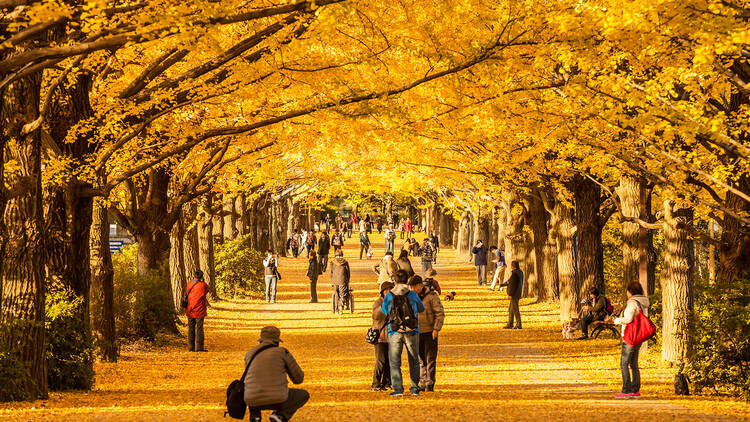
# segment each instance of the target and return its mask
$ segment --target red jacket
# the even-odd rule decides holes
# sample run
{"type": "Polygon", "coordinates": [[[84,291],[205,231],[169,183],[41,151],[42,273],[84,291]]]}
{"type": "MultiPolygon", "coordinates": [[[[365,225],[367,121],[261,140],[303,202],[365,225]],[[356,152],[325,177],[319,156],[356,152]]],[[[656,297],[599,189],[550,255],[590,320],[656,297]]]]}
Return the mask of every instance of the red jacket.
{"type": "Polygon", "coordinates": [[[188,304],[186,314],[187,317],[192,318],[201,318],[207,316],[207,301],[206,297],[208,292],[208,286],[204,281],[195,279],[187,283],[186,290],[189,291],[188,300],[188,304]]]}

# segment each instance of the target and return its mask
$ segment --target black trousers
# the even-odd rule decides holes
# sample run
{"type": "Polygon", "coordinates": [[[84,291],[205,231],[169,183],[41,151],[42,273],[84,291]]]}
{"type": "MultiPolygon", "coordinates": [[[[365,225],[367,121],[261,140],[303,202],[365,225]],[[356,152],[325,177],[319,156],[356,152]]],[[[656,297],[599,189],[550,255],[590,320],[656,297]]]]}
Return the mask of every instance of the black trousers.
{"type": "Polygon", "coordinates": [[[188,341],[189,351],[200,351],[204,349],[204,331],[203,327],[204,323],[204,318],[203,317],[199,318],[188,318],[188,341]]]}
{"type": "Polygon", "coordinates": [[[374,345],[375,355],[375,361],[372,386],[374,388],[386,388],[391,386],[390,371],[390,367],[388,355],[388,343],[378,343],[374,345]]]}
{"type": "Polygon", "coordinates": [[[297,247],[292,247],[291,250],[294,257],[295,258],[297,258],[299,255],[299,248],[297,247]]]}
{"type": "Polygon", "coordinates": [[[309,399],[309,394],[306,390],[300,389],[290,388],[287,400],[282,403],[271,405],[266,405],[258,407],[250,407],[250,421],[261,421],[261,410],[274,410],[274,413],[280,415],[286,420],[290,420],[297,411],[306,404],[309,399]]]}
{"type": "Polygon", "coordinates": [[[323,274],[327,271],[328,261],[328,254],[324,255],[320,254],[318,256],[319,267],[322,275],[323,274]]]}
{"type": "Polygon", "coordinates": [[[420,333],[419,346],[420,376],[420,383],[423,388],[434,387],[435,383],[436,369],[436,361],[438,349],[438,340],[432,338],[432,331],[424,333],[420,333]]]}
{"type": "Polygon", "coordinates": [[[519,302],[520,298],[513,298],[511,297],[508,311],[509,313],[509,318],[508,327],[514,327],[514,318],[516,318],[515,327],[521,328],[521,318],[520,313],[519,302]]]}
{"type": "Polygon", "coordinates": [[[310,280],[310,290],[311,302],[313,303],[317,303],[317,300],[318,301],[316,288],[317,284],[317,277],[314,277],[316,278],[310,280]]]}

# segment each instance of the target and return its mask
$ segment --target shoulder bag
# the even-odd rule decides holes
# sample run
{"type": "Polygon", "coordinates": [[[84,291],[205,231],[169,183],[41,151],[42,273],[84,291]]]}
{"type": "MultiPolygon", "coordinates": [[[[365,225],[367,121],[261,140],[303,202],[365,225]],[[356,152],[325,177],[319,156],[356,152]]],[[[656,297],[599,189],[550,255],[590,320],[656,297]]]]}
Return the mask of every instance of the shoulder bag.
{"type": "Polygon", "coordinates": [[[656,332],[656,327],[652,321],[644,314],[640,303],[638,303],[638,314],[634,316],[633,321],[625,326],[623,334],[623,341],[632,347],[635,347],[652,338],[653,338],[656,332]]]}

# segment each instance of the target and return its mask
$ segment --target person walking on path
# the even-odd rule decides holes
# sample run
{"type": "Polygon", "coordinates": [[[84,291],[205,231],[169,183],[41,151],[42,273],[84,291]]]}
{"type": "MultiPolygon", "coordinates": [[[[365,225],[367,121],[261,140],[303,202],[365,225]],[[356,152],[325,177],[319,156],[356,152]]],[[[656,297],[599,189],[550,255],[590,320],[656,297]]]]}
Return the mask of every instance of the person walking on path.
{"type": "Polygon", "coordinates": [[[436,361],[438,349],[438,338],[439,332],[442,328],[444,320],[444,310],[438,294],[426,287],[421,277],[417,275],[410,278],[408,283],[411,290],[418,294],[426,311],[418,314],[420,334],[419,343],[420,378],[421,390],[429,392],[434,391],[436,375],[436,361]]]}
{"type": "Polygon", "coordinates": [[[582,335],[577,340],[583,340],[588,339],[588,326],[595,321],[604,321],[608,315],[607,308],[607,301],[605,296],[599,292],[598,288],[592,287],[589,291],[589,297],[592,302],[593,306],[592,310],[581,318],[581,327],[582,335]]]}
{"type": "MultiPolygon", "coordinates": [[[[621,358],[620,362],[623,384],[621,392],[615,394],[615,398],[640,398],[640,389],[641,383],[638,362],[639,352],[641,345],[631,346],[623,341],[621,349],[621,358]]],[[[622,326],[621,333],[624,336],[626,326],[633,322],[639,311],[648,316],[649,299],[644,294],[643,288],[638,281],[633,281],[627,287],[627,294],[628,300],[622,317],[615,318],[614,323],[622,326]]]]}
{"type": "Polygon", "coordinates": [[[287,247],[291,252],[293,257],[297,259],[299,252],[300,238],[298,233],[296,229],[294,229],[292,236],[288,239],[287,243],[287,247]]]}
{"type": "Polygon", "coordinates": [[[334,252],[341,250],[344,244],[344,237],[342,233],[341,234],[337,228],[331,240],[331,244],[334,248],[334,252]]]}
{"type": "Polygon", "coordinates": [[[306,246],[307,253],[308,259],[312,250],[313,251],[314,251],[317,241],[314,230],[312,229],[307,233],[306,246]]]}
{"type": "Polygon", "coordinates": [[[405,224],[406,238],[410,240],[413,234],[413,221],[409,218],[407,218],[404,224],[405,224]]]}
{"type": "Polygon", "coordinates": [[[403,249],[402,249],[400,253],[399,257],[396,261],[399,269],[406,271],[409,277],[416,275],[413,269],[410,261],[408,257],[408,251],[403,249]]]}
{"type": "Polygon", "coordinates": [[[430,241],[432,244],[434,248],[433,260],[433,264],[437,264],[437,256],[440,248],[440,244],[438,236],[433,232],[432,232],[430,236],[430,241]]]}
{"type": "Polygon", "coordinates": [[[267,249],[267,255],[263,262],[264,268],[265,292],[265,298],[267,303],[276,302],[276,298],[278,277],[278,267],[279,265],[277,256],[274,253],[272,249],[267,249]]]}
{"type": "Polygon", "coordinates": [[[205,352],[204,343],[204,320],[207,315],[207,307],[208,305],[207,296],[209,289],[203,278],[204,276],[201,270],[194,271],[194,277],[191,282],[187,284],[186,288],[188,303],[186,310],[186,315],[188,319],[188,347],[190,352],[205,352]]]}
{"type": "Polygon", "coordinates": [[[419,327],[417,315],[425,309],[418,295],[407,287],[408,276],[405,271],[399,269],[394,276],[395,280],[395,285],[391,291],[385,295],[381,309],[384,315],[388,315],[389,324],[388,329],[389,353],[389,362],[393,392],[389,396],[394,397],[403,396],[404,390],[401,369],[401,362],[403,347],[406,346],[408,357],[409,373],[411,384],[410,393],[415,396],[419,395],[420,390],[419,385],[420,372],[418,355],[419,351],[419,327]]]}
{"type": "Polygon", "coordinates": [[[441,287],[436,279],[434,279],[437,273],[434,268],[430,268],[430,269],[426,271],[424,281],[425,286],[430,290],[434,291],[439,295],[443,294],[442,293],[441,287]]]}
{"type": "Polygon", "coordinates": [[[381,309],[385,294],[389,292],[395,285],[391,282],[387,281],[380,286],[380,292],[379,297],[373,302],[372,321],[372,328],[379,331],[378,343],[374,344],[375,354],[375,362],[373,372],[373,381],[371,387],[371,391],[385,391],[391,387],[390,368],[388,357],[388,340],[387,315],[383,313],[381,309]]]}
{"type": "Polygon", "coordinates": [[[394,252],[395,248],[394,245],[396,237],[395,229],[393,231],[392,227],[388,226],[385,231],[385,236],[384,234],[385,242],[385,247],[387,252],[395,253],[394,252]]]}
{"type": "Polygon", "coordinates": [[[507,283],[501,284],[501,286],[507,286],[507,293],[510,299],[509,310],[508,308],[509,320],[507,325],[502,328],[508,329],[520,329],[522,328],[519,303],[523,290],[523,273],[520,269],[518,261],[511,261],[511,275],[507,283]]]}
{"type": "Polygon", "coordinates": [[[486,277],[487,257],[487,249],[481,240],[478,240],[475,245],[472,249],[472,253],[474,254],[474,262],[476,269],[477,275],[478,285],[486,285],[487,283],[486,277]]]}
{"type": "Polygon", "coordinates": [[[301,230],[300,239],[300,243],[301,253],[304,253],[307,257],[309,254],[307,247],[307,238],[308,232],[304,228],[302,229],[301,230]]]}
{"type": "Polygon", "coordinates": [[[393,282],[393,278],[396,272],[399,268],[397,263],[393,258],[393,254],[387,251],[381,262],[378,263],[373,266],[373,270],[378,276],[378,285],[381,286],[384,282],[389,281],[393,282]]]}
{"type": "Polygon", "coordinates": [[[331,219],[330,214],[327,213],[325,217],[325,221],[326,231],[331,231],[331,219]]]}
{"type": "Polygon", "coordinates": [[[370,241],[369,237],[365,231],[360,231],[359,235],[360,247],[360,260],[362,259],[363,253],[364,251],[365,255],[366,255],[369,248],[371,244],[370,241]]]}
{"type": "Polygon", "coordinates": [[[337,306],[336,308],[341,315],[345,306],[345,300],[348,294],[351,273],[349,263],[344,259],[342,250],[336,250],[334,259],[331,262],[331,283],[337,298],[337,306]]]}
{"type": "Polygon", "coordinates": [[[422,245],[420,246],[419,251],[421,257],[422,275],[424,278],[428,270],[432,269],[435,251],[434,247],[431,242],[429,238],[425,238],[422,245]]]}
{"type": "Polygon", "coordinates": [[[309,253],[309,262],[306,276],[310,279],[310,292],[311,298],[310,303],[316,303],[318,302],[316,289],[317,285],[317,281],[320,274],[319,264],[317,258],[315,251],[314,250],[309,253]]]}
{"type": "Polygon", "coordinates": [[[327,271],[328,265],[328,258],[331,244],[330,239],[326,231],[322,231],[318,244],[318,256],[320,267],[321,274],[327,271]]]}
{"type": "Polygon", "coordinates": [[[498,248],[497,247],[491,255],[493,256],[493,261],[496,266],[493,276],[491,284],[489,290],[494,291],[496,284],[501,284],[503,283],[505,271],[507,267],[506,265],[505,256],[504,252],[498,248]]]}
{"type": "Polygon", "coordinates": [[[363,219],[359,221],[359,229],[360,233],[364,232],[367,233],[366,220],[363,219]]]}
{"type": "Polygon", "coordinates": [[[304,373],[291,353],[285,348],[278,346],[282,341],[280,337],[280,330],[274,326],[267,326],[262,328],[258,345],[245,354],[244,358],[245,366],[253,359],[247,371],[245,382],[244,400],[250,409],[250,420],[260,422],[261,418],[260,410],[275,410],[269,420],[273,422],[287,422],[309,399],[309,393],[302,389],[289,388],[287,377],[295,384],[301,384],[304,380],[304,373]]]}
{"type": "Polygon", "coordinates": [[[378,215],[376,218],[377,229],[379,234],[382,233],[383,225],[383,220],[381,215],[378,215]]]}

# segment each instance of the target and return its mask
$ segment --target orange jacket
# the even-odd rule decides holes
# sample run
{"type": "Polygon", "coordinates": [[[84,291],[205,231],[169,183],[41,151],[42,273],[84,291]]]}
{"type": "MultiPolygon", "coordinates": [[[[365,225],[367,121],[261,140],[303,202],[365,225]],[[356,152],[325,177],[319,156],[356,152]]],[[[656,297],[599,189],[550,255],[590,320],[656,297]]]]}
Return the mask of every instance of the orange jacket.
{"type": "Polygon", "coordinates": [[[188,299],[188,304],[186,314],[187,317],[192,318],[201,318],[207,316],[207,301],[206,297],[208,292],[208,286],[204,281],[195,279],[187,284],[186,288],[189,292],[188,299]]]}

